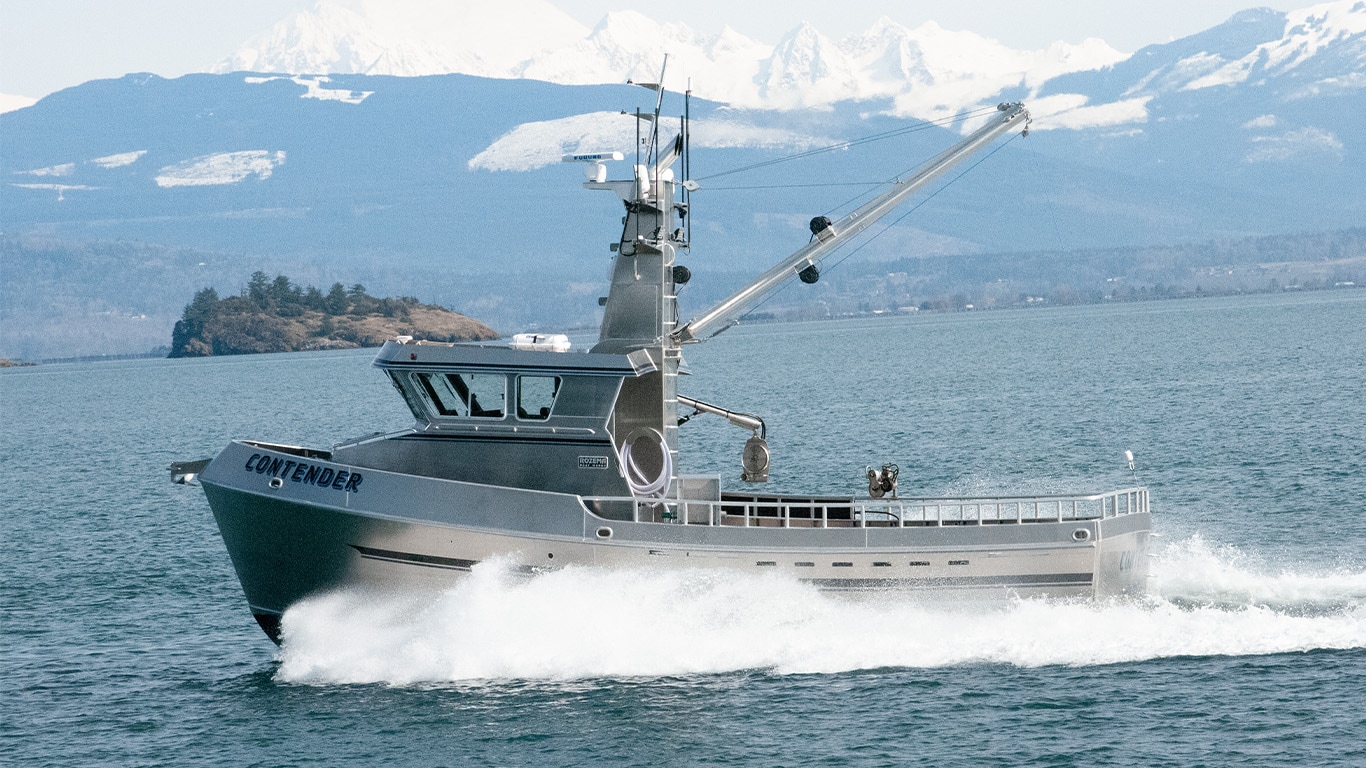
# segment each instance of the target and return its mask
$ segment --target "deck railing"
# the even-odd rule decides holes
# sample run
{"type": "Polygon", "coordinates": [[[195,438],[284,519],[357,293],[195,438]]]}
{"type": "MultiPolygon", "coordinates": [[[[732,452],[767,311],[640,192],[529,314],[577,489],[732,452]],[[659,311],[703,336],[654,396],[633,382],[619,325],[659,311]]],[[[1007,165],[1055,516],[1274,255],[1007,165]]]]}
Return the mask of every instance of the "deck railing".
{"type": "Polygon", "coordinates": [[[639,499],[628,497],[583,497],[588,508],[601,517],[639,522],[669,522],[686,525],[721,525],[751,527],[892,527],[986,525],[1095,520],[1148,511],[1148,490],[1140,486],[1095,494],[1010,497],[868,499],[723,499],[719,501],[666,499],[639,499]]]}

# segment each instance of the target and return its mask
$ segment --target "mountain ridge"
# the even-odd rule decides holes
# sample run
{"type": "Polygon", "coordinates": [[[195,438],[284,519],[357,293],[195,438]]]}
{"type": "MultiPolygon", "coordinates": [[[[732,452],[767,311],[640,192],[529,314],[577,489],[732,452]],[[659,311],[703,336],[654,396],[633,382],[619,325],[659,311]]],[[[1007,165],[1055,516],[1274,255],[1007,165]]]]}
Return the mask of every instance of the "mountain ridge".
{"type": "MultiPolygon", "coordinates": [[[[558,161],[564,154],[616,150],[635,160],[634,109],[653,110],[656,94],[623,84],[577,85],[453,74],[417,77],[235,73],[166,79],[144,74],[88,83],[50,95],[31,107],[0,115],[0,238],[51,238],[67,245],[13,250],[0,291],[1,330],[26,356],[65,337],[100,351],[99,332],[69,335],[61,313],[75,306],[92,327],[126,339],[166,320],[169,305],[156,283],[174,282],[188,296],[212,273],[231,280],[260,267],[327,281],[350,274],[394,295],[431,284],[436,303],[465,307],[503,327],[531,329],[533,322],[591,323],[621,208],[615,196],[580,191],[581,170],[558,161]],[[119,243],[156,245],[171,252],[121,249],[119,243]],[[80,281],[96,273],[121,291],[80,281]],[[202,255],[173,257],[177,248],[202,255]]],[[[1190,38],[1150,47],[1111,67],[1009,86],[995,98],[1027,101],[1035,119],[1027,137],[1014,136],[931,191],[856,252],[859,261],[1144,247],[1349,229],[1366,220],[1366,148],[1358,117],[1366,112],[1365,1],[1284,14],[1248,12],[1190,38]]],[[[760,271],[807,241],[811,216],[847,210],[857,196],[946,148],[995,103],[930,122],[900,118],[895,94],[799,109],[760,109],[692,98],[691,176],[702,185],[691,197],[691,250],[682,257],[696,276],[685,301],[705,299],[713,275],[760,271]]],[[[874,44],[854,51],[888,78],[921,76],[920,49],[887,43],[902,33],[884,23],[874,44]]],[[[665,95],[663,141],[670,140],[686,105],[673,91],[665,95]]],[[[743,51],[745,42],[723,34],[709,45],[743,51]]],[[[609,163],[612,178],[629,178],[631,162],[609,163]]],[[[648,23],[622,15],[613,24],[648,23]]]]}
{"type": "Polygon", "coordinates": [[[1059,41],[1036,51],[1017,51],[975,32],[946,30],[931,20],[912,30],[881,17],[863,32],[834,42],[803,21],[772,45],[753,40],[727,27],[715,35],[701,35],[682,23],[659,23],[636,11],[612,11],[590,31],[540,0],[518,0],[478,19],[462,19],[460,26],[468,30],[455,46],[432,30],[435,24],[414,24],[402,16],[417,17],[416,8],[442,17],[427,0],[397,2],[319,0],[312,9],[286,18],[210,68],[213,73],[248,71],[281,74],[377,74],[412,76],[455,73],[498,78],[526,78],[577,85],[658,79],[660,49],[672,54],[665,84],[679,92],[691,86],[699,96],[750,108],[795,108],[821,106],[840,100],[916,95],[898,107],[904,114],[925,117],[925,104],[955,111],[967,106],[966,98],[988,98],[1005,87],[1080,69],[1091,69],[1121,60],[1125,56],[1094,37],[1075,45],[1059,41]],[[887,79],[879,62],[899,58],[900,52],[925,62],[916,81],[887,79]],[[539,26],[522,38],[508,39],[506,28],[522,29],[525,19],[537,19],[539,26]]]}

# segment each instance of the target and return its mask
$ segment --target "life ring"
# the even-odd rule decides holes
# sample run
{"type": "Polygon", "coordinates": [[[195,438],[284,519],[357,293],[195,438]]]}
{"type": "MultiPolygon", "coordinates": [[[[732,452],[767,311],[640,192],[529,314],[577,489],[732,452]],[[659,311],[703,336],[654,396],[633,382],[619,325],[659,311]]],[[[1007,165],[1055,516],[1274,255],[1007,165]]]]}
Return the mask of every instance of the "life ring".
{"type": "Polygon", "coordinates": [[[622,444],[619,459],[627,484],[635,497],[663,498],[667,494],[672,478],[672,456],[663,436],[658,430],[646,426],[633,430],[622,444]]]}

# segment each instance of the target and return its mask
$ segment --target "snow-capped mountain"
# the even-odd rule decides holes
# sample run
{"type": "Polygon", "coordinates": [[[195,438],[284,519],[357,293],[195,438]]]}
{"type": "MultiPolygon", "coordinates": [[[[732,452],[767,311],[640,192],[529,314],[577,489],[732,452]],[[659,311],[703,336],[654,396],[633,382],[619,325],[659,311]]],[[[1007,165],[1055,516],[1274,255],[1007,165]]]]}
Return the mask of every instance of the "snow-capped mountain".
{"type": "Polygon", "coordinates": [[[661,64],[660,50],[670,54],[665,84],[675,92],[702,87],[703,82],[714,84],[715,93],[698,94],[720,101],[745,104],[750,91],[734,73],[754,71],[756,61],[770,54],[772,48],[727,28],[715,36],[700,35],[684,24],[661,24],[633,11],[611,12],[584,38],[565,46],[543,51],[512,70],[508,76],[565,84],[584,85],[618,83],[626,81],[653,82],[658,80],[661,64]]]}
{"type": "MultiPolygon", "coordinates": [[[[1090,207],[1109,196],[1149,187],[1140,204],[1126,198],[1103,229],[1079,228],[1078,246],[1178,241],[1212,228],[1233,232],[1286,231],[1361,222],[1359,180],[1366,167],[1359,117],[1366,112],[1366,0],[1342,0],[1287,13],[1248,10],[1209,30],[1121,58],[1100,41],[1022,53],[976,35],[927,24],[913,30],[883,18],[865,32],[837,42],[802,24],[771,47],[728,30],[712,37],[628,12],[612,13],[587,31],[540,0],[520,0],[476,10],[433,5],[438,0],[325,0],[283,23],[226,68],[305,70],[366,69],[371,75],[246,75],[171,83],[148,75],[91,83],[4,116],[8,195],[0,226],[91,210],[91,222],[118,218],[100,207],[155,193],[155,205],[177,206],[190,189],[249,191],[253,206],[268,196],[277,210],[314,210],[318,173],[383,177],[383,168],[329,170],[318,146],[354,147],[383,123],[386,142],[397,124],[412,125],[414,144],[385,150],[452,173],[510,175],[548,170],[564,152],[631,150],[636,126],[620,110],[636,102],[619,85],[624,79],[655,80],[660,48],[670,50],[670,87],[714,81],[731,90],[693,113],[698,162],[735,162],[839,143],[898,123],[904,114],[936,116],[999,99],[1027,99],[1036,122],[1034,134],[1047,150],[1106,178],[1146,177],[1075,200],[1077,221],[1099,221],[1090,207]],[[475,82],[425,83],[372,74],[382,64],[412,74],[420,61],[447,70],[466,66],[498,77],[475,82]],[[288,144],[271,132],[245,143],[257,124],[243,117],[265,105],[294,120],[288,144]],[[80,152],[70,149],[75,104],[89,111],[118,110],[118,117],[94,122],[80,152]],[[309,141],[323,119],[333,128],[346,115],[354,132],[309,141]],[[446,21],[440,32],[418,32],[426,12],[446,21]],[[211,115],[225,115],[219,134],[205,133],[211,115]],[[509,15],[541,19],[525,27],[510,26],[509,15]],[[756,103],[804,111],[732,109],[756,103]],[[504,26],[532,42],[513,45],[504,26]],[[164,112],[144,98],[171,98],[164,112]],[[129,120],[146,112],[145,131],[129,120]],[[130,129],[112,142],[114,124],[130,129]]],[[[874,161],[856,181],[888,172],[874,161]]],[[[1001,247],[975,234],[981,248],[1001,247]]]]}
{"type": "Polygon", "coordinates": [[[544,0],[502,0],[498,3],[452,3],[441,0],[319,0],[311,10],[294,14],[246,42],[241,49],[212,67],[213,72],[246,71],[289,74],[352,73],[409,76],[456,73],[493,77],[508,77],[533,54],[585,36],[589,30],[544,0]]]}
{"type": "Polygon", "coordinates": [[[524,0],[456,10],[434,0],[320,0],[312,10],[298,13],[248,42],[239,52],[213,66],[213,72],[251,71],[290,74],[364,73],[409,76],[455,73],[504,78],[526,78],[564,84],[601,84],[658,79],[661,50],[671,54],[666,84],[677,91],[691,86],[697,95],[737,106],[786,109],[827,105],[850,99],[893,99],[898,114],[928,117],[976,105],[1008,88],[1039,83],[1058,74],[1096,69],[1122,60],[1125,56],[1094,37],[1076,45],[1060,42],[1040,51],[1020,51],[971,32],[946,30],[930,21],[913,30],[883,18],[861,34],[836,42],[803,22],[773,45],[752,40],[728,28],[713,36],[700,35],[684,24],[661,24],[633,11],[611,12],[590,32],[542,0],[524,0]]]}
{"type": "Polygon", "coordinates": [[[634,11],[613,12],[590,31],[543,0],[513,0],[495,5],[448,4],[435,0],[319,0],[313,8],[285,19],[212,68],[216,72],[246,71],[291,74],[360,73],[408,76],[454,73],[579,85],[656,80],[663,50],[671,55],[665,83],[675,91],[690,87],[699,96],[742,107],[789,109],[826,106],[845,100],[886,99],[895,115],[924,118],[942,117],[1003,98],[1029,98],[1040,128],[1080,129],[1145,123],[1151,118],[1149,101],[1160,94],[1285,79],[1286,94],[1366,88],[1366,5],[1360,0],[1338,0],[1285,14],[1267,9],[1245,10],[1218,27],[1174,43],[1151,46],[1127,57],[1094,37],[1077,44],[1060,42],[1036,51],[1017,50],[969,31],[947,30],[931,21],[912,29],[882,17],[864,32],[836,42],[804,22],[770,46],[727,28],[717,35],[701,35],[682,23],[662,24],[634,11]]]}
{"type": "Polygon", "coordinates": [[[1153,118],[1149,104],[1165,98],[1175,102],[1200,93],[1207,103],[1234,89],[1282,104],[1313,97],[1366,92],[1366,3],[1361,0],[1339,0],[1284,13],[1262,8],[1240,12],[1221,25],[1172,43],[1145,47],[1126,60],[1096,71],[1069,73],[1051,80],[1030,92],[1032,111],[1040,118],[1038,127],[1088,127],[1107,123],[1141,125],[1153,118]]]}
{"type": "Polygon", "coordinates": [[[0,93],[0,113],[8,112],[28,107],[36,103],[37,99],[31,97],[0,93]]]}
{"type": "Polygon", "coordinates": [[[769,57],[760,63],[759,72],[752,81],[758,86],[757,100],[760,104],[783,108],[820,105],[855,97],[865,90],[855,63],[844,50],[809,24],[803,23],[780,40],[769,57]]]}
{"type": "MultiPolygon", "coordinates": [[[[147,73],[85,83],[0,116],[0,249],[17,237],[136,242],[199,249],[152,278],[131,278],[89,305],[91,315],[162,313],[170,323],[211,264],[226,285],[259,267],[324,281],[360,279],[375,289],[399,294],[421,284],[443,292],[422,298],[453,303],[490,318],[532,317],[550,295],[588,311],[620,204],[615,198],[576,191],[580,173],[558,161],[566,153],[634,149],[637,126],[622,110],[653,109],[655,94],[622,83],[657,78],[659,45],[671,52],[665,113],[680,115],[682,86],[722,88],[721,98],[692,100],[693,246],[689,267],[754,270],[809,238],[806,221],[846,204],[856,187],[909,169],[953,142],[952,128],[918,126],[903,115],[939,116],[969,105],[1024,98],[1036,118],[1027,139],[1010,139],[857,255],[859,260],[1174,244],[1259,235],[1326,232],[1362,226],[1366,213],[1360,180],[1366,176],[1366,0],[1345,0],[1286,13],[1254,9],[1188,38],[1147,47],[1122,60],[1100,42],[1022,53],[967,32],[881,21],[862,34],[838,42],[803,24],[770,46],[727,30],[711,37],[631,13],[611,13],[591,31],[549,14],[537,51],[482,43],[497,38],[500,9],[468,14],[457,30],[409,35],[390,5],[326,3],[276,29],[228,70],[368,70],[373,74],[285,75],[257,71],[163,79],[147,73]],[[424,66],[485,72],[412,77],[373,75],[383,67],[409,74],[424,66]],[[847,149],[774,164],[806,149],[835,146],[847,149]],[[540,288],[507,277],[510,271],[533,276],[540,288]]],[[[5,308],[57,289],[41,281],[68,257],[58,248],[7,271],[28,282],[0,281],[0,326],[45,338],[35,314],[3,316],[5,308]]],[[[67,280],[92,291],[124,267],[112,264],[67,280]]],[[[548,7],[528,0],[517,7],[527,14],[548,7]]]]}
{"type": "Polygon", "coordinates": [[[972,32],[947,30],[931,21],[911,30],[884,17],[863,33],[835,43],[806,23],[789,33],[760,66],[756,105],[781,108],[821,106],[848,99],[893,99],[895,115],[929,118],[952,114],[994,99],[1006,89],[1034,86],[1062,73],[1094,70],[1123,60],[1125,56],[1094,37],[1076,45],[1059,42],[1041,51],[1019,51],[972,32]]]}

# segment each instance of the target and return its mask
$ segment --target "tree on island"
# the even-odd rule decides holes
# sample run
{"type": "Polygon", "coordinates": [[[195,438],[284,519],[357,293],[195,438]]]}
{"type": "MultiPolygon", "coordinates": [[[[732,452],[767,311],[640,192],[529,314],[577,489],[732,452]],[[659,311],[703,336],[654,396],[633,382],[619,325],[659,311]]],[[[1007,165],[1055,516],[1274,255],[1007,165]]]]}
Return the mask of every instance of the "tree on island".
{"type": "Polygon", "coordinates": [[[272,279],[265,273],[257,270],[238,295],[221,298],[213,287],[198,290],[174,328],[170,357],[184,357],[373,346],[397,335],[419,335],[434,341],[456,341],[497,338],[497,334],[486,325],[440,307],[421,304],[415,297],[377,298],[369,295],[359,282],[347,289],[341,282],[334,283],[326,294],[314,286],[301,287],[282,274],[272,279]]]}

